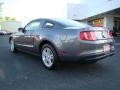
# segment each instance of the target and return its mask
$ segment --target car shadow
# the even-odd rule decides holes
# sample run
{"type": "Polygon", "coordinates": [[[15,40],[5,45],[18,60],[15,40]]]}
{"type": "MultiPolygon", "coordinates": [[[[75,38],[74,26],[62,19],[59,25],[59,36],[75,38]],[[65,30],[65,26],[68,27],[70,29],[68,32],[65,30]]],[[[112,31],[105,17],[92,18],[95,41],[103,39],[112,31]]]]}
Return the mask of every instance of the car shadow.
{"type": "Polygon", "coordinates": [[[35,63],[37,67],[41,70],[47,70],[49,72],[55,73],[54,72],[56,73],[59,72],[63,73],[61,72],[65,72],[72,73],[70,72],[75,73],[81,73],[79,72],[83,73],[81,72],[86,73],[91,73],[91,72],[95,74],[96,73],[101,73],[99,72],[104,73],[111,71],[109,70],[109,66],[105,64],[106,60],[101,60],[96,63],[92,64],[88,64],[82,63],[78,61],[67,61],[63,62],[65,61],[59,62],[58,66],[54,69],[52,70],[48,70],[45,68],[44,67],[39,56],[30,55],[30,54],[22,52],[18,52],[17,55],[20,56],[27,58],[23,60],[25,60],[25,62],[32,62],[35,66],[35,63]]]}

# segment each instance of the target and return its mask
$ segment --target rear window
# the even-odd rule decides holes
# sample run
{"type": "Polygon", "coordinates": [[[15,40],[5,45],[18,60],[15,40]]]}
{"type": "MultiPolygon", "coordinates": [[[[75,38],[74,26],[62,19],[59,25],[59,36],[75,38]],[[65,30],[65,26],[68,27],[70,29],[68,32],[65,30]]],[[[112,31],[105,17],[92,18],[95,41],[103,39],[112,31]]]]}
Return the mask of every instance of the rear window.
{"type": "Polygon", "coordinates": [[[68,19],[55,19],[55,21],[56,21],[63,25],[67,27],[81,27],[85,28],[86,27],[90,27],[90,25],[87,25],[87,24],[76,21],[68,19]]]}

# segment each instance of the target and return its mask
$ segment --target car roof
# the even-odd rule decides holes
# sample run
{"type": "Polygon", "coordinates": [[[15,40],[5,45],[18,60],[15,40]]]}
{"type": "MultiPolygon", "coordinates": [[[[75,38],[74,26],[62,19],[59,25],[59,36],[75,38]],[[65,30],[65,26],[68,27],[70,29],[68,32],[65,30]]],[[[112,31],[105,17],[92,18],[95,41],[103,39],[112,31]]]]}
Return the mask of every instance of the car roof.
{"type": "Polygon", "coordinates": [[[54,21],[65,20],[65,18],[37,18],[39,19],[35,19],[32,21],[39,20],[47,20],[54,21]]]}

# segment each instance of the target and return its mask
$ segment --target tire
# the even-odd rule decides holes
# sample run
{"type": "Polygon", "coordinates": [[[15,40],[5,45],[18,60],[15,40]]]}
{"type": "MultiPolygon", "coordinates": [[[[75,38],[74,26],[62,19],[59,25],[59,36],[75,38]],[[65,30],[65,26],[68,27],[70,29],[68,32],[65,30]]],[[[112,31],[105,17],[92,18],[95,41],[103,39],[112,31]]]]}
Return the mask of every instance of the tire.
{"type": "Polygon", "coordinates": [[[57,65],[58,57],[56,51],[53,46],[49,44],[45,44],[45,46],[44,44],[41,50],[41,56],[42,62],[46,69],[50,70],[55,68],[57,65]]]}
{"type": "Polygon", "coordinates": [[[10,51],[14,53],[18,52],[17,51],[15,47],[14,40],[12,38],[10,41],[10,51]]]}

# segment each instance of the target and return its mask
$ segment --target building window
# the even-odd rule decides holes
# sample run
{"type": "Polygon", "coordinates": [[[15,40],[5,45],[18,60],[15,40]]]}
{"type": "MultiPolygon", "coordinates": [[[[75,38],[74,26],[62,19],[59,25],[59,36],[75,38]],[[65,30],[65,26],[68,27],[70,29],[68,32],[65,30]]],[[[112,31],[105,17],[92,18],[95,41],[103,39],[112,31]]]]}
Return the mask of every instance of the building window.
{"type": "Polygon", "coordinates": [[[103,27],[104,25],[104,18],[98,18],[100,19],[96,19],[89,21],[88,20],[88,24],[93,26],[96,27],[103,27]]]}

